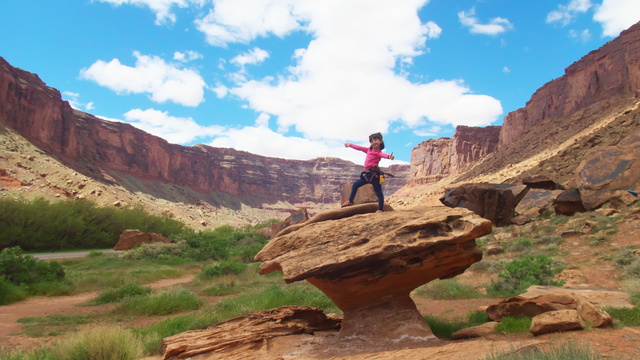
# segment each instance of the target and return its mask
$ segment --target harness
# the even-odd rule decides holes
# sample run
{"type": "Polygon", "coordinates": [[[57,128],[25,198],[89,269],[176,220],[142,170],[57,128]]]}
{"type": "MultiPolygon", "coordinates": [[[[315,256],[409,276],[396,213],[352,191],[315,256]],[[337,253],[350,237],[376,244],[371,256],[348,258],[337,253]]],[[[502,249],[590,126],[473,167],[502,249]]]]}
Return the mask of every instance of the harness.
{"type": "Polygon", "coordinates": [[[393,174],[382,171],[378,166],[372,166],[367,169],[367,171],[363,171],[360,175],[360,178],[364,180],[368,183],[373,183],[374,179],[378,178],[380,180],[378,180],[381,186],[385,181],[385,176],[394,177],[394,175],[393,174]]]}

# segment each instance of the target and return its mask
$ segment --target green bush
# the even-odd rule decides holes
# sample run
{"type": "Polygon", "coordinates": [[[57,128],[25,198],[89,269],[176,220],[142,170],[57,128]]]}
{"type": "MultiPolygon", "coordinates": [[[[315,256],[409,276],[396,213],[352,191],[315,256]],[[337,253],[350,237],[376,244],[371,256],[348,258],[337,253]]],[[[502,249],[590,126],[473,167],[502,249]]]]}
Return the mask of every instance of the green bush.
{"type": "Polygon", "coordinates": [[[12,283],[4,278],[4,276],[0,276],[0,305],[5,305],[24,300],[27,296],[26,292],[20,287],[12,283]]]}
{"type": "Polygon", "coordinates": [[[160,260],[168,260],[172,258],[178,258],[186,256],[189,253],[190,249],[186,242],[187,241],[179,241],[175,243],[146,243],[129,250],[120,255],[120,258],[126,260],[151,260],[155,259],[160,260]]]}
{"type": "Polygon", "coordinates": [[[532,318],[524,316],[522,317],[505,317],[501,319],[496,328],[496,332],[501,333],[501,332],[508,333],[528,333],[532,323],[532,318]]]}
{"type": "Polygon", "coordinates": [[[523,292],[529,287],[533,285],[560,285],[553,281],[553,277],[562,270],[555,264],[552,259],[546,255],[525,255],[521,260],[517,259],[505,264],[503,270],[498,275],[500,279],[492,282],[488,289],[489,294],[500,296],[504,295],[509,296],[517,295],[523,292]]]}
{"type": "Polygon", "coordinates": [[[55,261],[47,262],[36,259],[31,256],[23,256],[22,251],[19,247],[5,248],[0,253],[0,277],[5,281],[17,286],[22,286],[29,294],[38,295],[57,295],[69,293],[71,289],[69,284],[65,282],[65,272],[60,263],[55,261]]]}
{"type": "Polygon", "coordinates": [[[224,261],[219,264],[203,268],[200,275],[200,278],[207,279],[217,277],[224,275],[239,274],[247,269],[247,264],[235,261],[224,261]]]}
{"type": "Polygon", "coordinates": [[[226,225],[217,228],[211,231],[202,231],[197,233],[189,232],[184,232],[176,236],[176,239],[185,240],[189,248],[187,256],[198,261],[215,260],[219,261],[233,259],[246,262],[251,262],[256,253],[267,243],[266,235],[253,230],[236,228],[231,226],[226,225]]]}
{"type": "Polygon", "coordinates": [[[113,247],[124,230],[129,229],[138,229],[144,232],[154,232],[163,234],[167,236],[181,232],[185,229],[185,224],[175,220],[167,213],[161,216],[148,214],[141,205],[126,208],[100,207],[88,200],[75,200],[52,202],[43,199],[39,199],[29,202],[11,199],[0,199],[0,248],[19,246],[26,251],[36,250],[47,251],[80,248],[84,249],[113,247]]]}

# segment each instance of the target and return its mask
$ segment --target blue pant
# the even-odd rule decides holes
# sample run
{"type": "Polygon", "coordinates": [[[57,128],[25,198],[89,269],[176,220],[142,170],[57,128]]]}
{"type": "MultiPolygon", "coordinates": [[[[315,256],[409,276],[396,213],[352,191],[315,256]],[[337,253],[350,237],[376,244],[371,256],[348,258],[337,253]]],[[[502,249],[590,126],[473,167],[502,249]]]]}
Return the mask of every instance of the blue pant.
{"type": "Polygon", "coordinates": [[[379,180],[379,177],[372,173],[368,172],[355,181],[352,186],[351,193],[349,197],[349,201],[353,202],[356,195],[357,191],[360,187],[370,182],[366,179],[371,179],[370,183],[373,185],[374,191],[378,198],[378,210],[383,210],[384,204],[384,196],[382,191],[382,187],[379,180]]]}

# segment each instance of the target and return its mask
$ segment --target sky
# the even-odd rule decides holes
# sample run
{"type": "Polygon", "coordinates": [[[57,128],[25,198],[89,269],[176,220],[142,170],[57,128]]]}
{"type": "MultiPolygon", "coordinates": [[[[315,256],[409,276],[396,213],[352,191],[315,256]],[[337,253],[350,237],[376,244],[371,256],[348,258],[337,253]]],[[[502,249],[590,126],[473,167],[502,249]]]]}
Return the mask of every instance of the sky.
{"type": "Polygon", "coordinates": [[[1,0],[0,5],[0,56],[16,67],[36,74],[49,86],[57,89],[74,108],[111,121],[125,122],[173,143],[187,146],[200,144],[241,150],[264,156],[302,160],[324,157],[336,157],[363,164],[364,153],[344,147],[345,142],[368,145],[368,135],[380,131],[384,136],[386,153],[394,153],[396,160],[382,160],[381,167],[410,162],[411,149],[427,139],[453,136],[457,125],[480,126],[501,125],[505,115],[524,106],[535,91],[546,83],[563,75],[566,67],[619,35],[623,30],[640,21],[640,0],[185,0],[1,0]]]}

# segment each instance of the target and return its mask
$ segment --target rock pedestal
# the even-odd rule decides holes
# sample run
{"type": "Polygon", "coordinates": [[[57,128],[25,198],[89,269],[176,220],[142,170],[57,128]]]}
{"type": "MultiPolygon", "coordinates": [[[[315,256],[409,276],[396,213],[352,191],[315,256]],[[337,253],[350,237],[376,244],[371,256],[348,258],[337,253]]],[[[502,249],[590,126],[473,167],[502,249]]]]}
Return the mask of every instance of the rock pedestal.
{"type": "MultiPolygon", "coordinates": [[[[462,273],[470,266],[482,258],[482,252],[476,247],[475,239],[491,232],[492,226],[491,222],[466,209],[441,206],[408,210],[356,215],[307,225],[272,240],[256,255],[255,260],[262,262],[258,273],[265,274],[281,269],[286,283],[306,280],[320,289],[345,313],[338,339],[343,342],[386,348],[409,346],[435,338],[428,325],[421,316],[408,294],[417,287],[437,278],[450,278],[462,273]]],[[[345,214],[352,214],[348,208],[343,208],[345,214]]]]}

